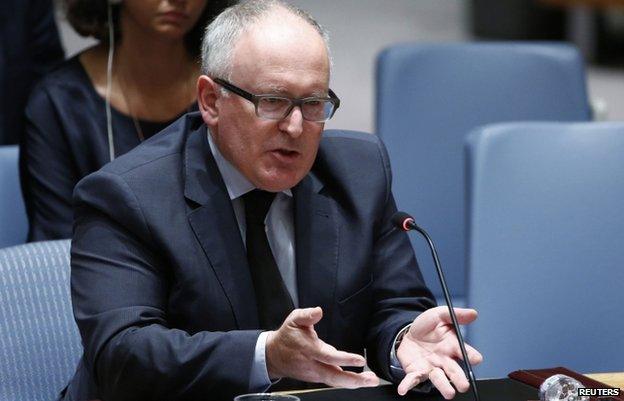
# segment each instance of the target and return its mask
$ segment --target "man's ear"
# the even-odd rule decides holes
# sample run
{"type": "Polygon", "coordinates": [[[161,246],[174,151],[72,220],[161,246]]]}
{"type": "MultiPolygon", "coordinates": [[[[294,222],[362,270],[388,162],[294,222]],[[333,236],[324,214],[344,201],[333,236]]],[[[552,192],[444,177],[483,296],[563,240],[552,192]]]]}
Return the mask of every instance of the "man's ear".
{"type": "Polygon", "coordinates": [[[216,125],[218,121],[219,111],[217,106],[218,92],[220,89],[218,85],[209,77],[205,75],[201,75],[198,79],[197,84],[197,89],[198,97],[197,99],[200,112],[205,123],[210,126],[216,125]]]}

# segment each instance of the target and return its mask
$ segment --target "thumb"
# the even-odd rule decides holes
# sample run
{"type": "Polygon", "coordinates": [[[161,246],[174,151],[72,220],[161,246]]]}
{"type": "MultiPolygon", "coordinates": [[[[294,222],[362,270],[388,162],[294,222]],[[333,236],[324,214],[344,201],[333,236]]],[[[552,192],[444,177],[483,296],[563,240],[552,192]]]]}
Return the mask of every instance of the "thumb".
{"type": "MultiPolygon", "coordinates": [[[[427,310],[418,316],[413,323],[409,331],[410,335],[417,339],[427,335],[434,330],[441,324],[448,325],[452,324],[452,320],[447,306],[439,306],[427,310]]],[[[473,309],[461,308],[453,308],[457,318],[459,325],[469,324],[477,318],[477,311],[473,309]]]]}
{"type": "MultiPolygon", "coordinates": [[[[477,311],[473,309],[465,308],[453,308],[459,324],[462,325],[468,324],[472,322],[477,319],[477,311]]],[[[439,315],[440,319],[445,323],[451,324],[452,320],[449,312],[448,307],[445,306],[440,308],[439,315]]]]}
{"type": "Polygon", "coordinates": [[[298,326],[312,326],[319,322],[323,316],[322,308],[318,307],[313,308],[297,309],[294,309],[287,318],[286,321],[298,326]]]}

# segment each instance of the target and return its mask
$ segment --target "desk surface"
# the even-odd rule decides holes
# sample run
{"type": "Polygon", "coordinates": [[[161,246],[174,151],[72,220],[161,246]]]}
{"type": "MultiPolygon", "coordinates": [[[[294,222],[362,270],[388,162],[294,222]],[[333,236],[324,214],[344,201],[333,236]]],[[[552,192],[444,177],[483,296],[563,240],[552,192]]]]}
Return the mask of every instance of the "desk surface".
{"type": "MultiPolygon", "coordinates": [[[[595,380],[597,380],[606,384],[613,387],[618,387],[624,390],[624,372],[617,372],[615,373],[604,373],[584,374],[587,376],[595,380]]],[[[290,394],[297,394],[297,395],[327,390],[333,390],[328,388],[323,388],[325,389],[308,390],[285,392],[284,393],[290,394]]]]}
{"type": "Polygon", "coordinates": [[[586,374],[586,376],[604,383],[609,385],[613,387],[617,387],[624,390],[624,372],[620,372],[616,373],[606,373],[586,374]]]}
{"type": "MultiPolygon", "coordinates": [[[[381,385],[381,386],[370,388],[362,388],[350,390],[344,389],[334,389],[327,391],[316,391],[295,393],[303,401],[445,401],[439,393],[426,394],[418,394],[413,392],[409,392],[404,396],[399,396],[396,392],[396,387],[391,385],[381,385]]],[[[537,390],[527,385],[511,379],[487,379],[478,381],[479,392],[482,400],[513,401],[520,401],[533,400],[537,399],[537,390]]],[[[456,395],[453,401],[473,401],[472,393],[460,393],[456,395]]]]}

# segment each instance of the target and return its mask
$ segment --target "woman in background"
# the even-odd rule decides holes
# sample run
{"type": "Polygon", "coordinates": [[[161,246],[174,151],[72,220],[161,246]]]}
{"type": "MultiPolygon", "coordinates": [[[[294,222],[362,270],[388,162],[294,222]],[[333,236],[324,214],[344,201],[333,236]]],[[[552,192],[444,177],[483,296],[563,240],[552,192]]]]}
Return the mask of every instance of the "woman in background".
{"type": "Polygon", "coordinates": [[[229,4],[228,0],[136,0],[114,1],[100,0],[65,0],[68,21],[79,34],[98,38],[99,44],[70,59],[43,79],[33,90],[26,109],[26,128],[22,137],[20,163],[22,188],[30,223],[28,241],[71,238],[73,221],[72,200],[73,188],[81,178],[99,169],[113,158],[127,152],[171,123],[186,112],[196,109],[196,81],[200,73],[199,59],[203,27],[229,4]],[[108,20],[112,21],[113,32],[109,31],[108,20]]]}

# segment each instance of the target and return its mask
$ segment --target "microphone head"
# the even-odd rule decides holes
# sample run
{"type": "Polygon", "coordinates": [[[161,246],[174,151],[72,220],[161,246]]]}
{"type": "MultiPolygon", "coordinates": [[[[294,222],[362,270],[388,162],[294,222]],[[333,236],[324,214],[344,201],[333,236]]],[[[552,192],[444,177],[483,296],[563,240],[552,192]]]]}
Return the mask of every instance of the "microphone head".
{"type": "Polygon", "coordinates": [[[415,224],[415,222],[412,216],[405,212],[398,211],[393,214],[391,221],[394,226],[402,230],[407,231],[411,230],[415,224]]]}

